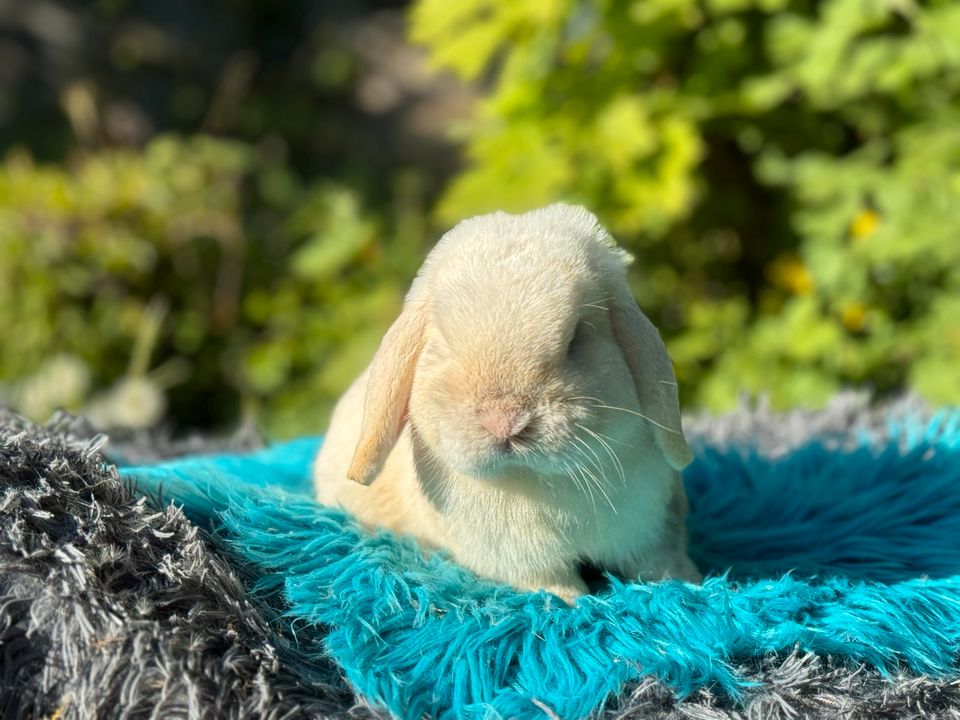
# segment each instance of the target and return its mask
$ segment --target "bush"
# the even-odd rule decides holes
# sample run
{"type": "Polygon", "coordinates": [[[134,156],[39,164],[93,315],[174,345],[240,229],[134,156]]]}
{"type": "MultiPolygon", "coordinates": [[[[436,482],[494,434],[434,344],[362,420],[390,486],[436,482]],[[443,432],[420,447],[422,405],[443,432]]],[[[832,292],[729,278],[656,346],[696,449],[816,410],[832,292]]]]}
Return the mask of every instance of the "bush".
{"type": "Polygon", "coordinates": [[[257,418],[271,434],[282,436],[321,430],[335,398],[374,348],[383,329],[398,311],[405,285],[422,255],[423,230],[416,182],[400,182],[389,224],[363,208],[351,188],[329,184],[306,186],[268,149],[208,138],[159,137],[142,151],[114,150],[80,155],[66,168],[34,165],[26,154],[13,154],[0,168],[0,319],[8,341],[0,344],[0,388],[7,388],[5,401],[34,418],[45,418],[56,406],[85,411],[104,426],[146,427],[156,424],[168,412],[184,427],[234,423],[241,412],[257,418]]]}
{"type": "Polygon", "coordinates": [[[525,2],[418,0],[412,13],[412,36],[429,49],[434,64],[489,87],[472,121],[462,131],[470,166],[449,186],[437,209],[443,222],[495,208],[522,210],[562,197],[587,204],[639,258],[634,287],[641,304],[665,333],[687,401],[717,409],[730,406],[741,392],[769,392],[776,406],[822,403],[842,385],[868,385],[880,393],[909,386],[936,403],[960,403],[960,219],[960,5],[946,0],[918,4],[860,0],[643,0],[525,2]]]}

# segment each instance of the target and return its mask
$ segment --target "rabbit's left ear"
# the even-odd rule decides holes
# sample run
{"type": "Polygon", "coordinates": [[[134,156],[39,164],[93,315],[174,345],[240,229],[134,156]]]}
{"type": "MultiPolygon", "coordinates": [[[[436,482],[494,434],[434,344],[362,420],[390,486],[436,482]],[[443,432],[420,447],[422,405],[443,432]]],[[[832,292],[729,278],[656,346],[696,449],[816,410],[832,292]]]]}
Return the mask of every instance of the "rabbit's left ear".
{"type": "Polygon", "coordinates": [[[664,344],[657,329],[641,311],[634,300],[624,279],[611,289],[613,297],[609,306],[609,314],[615,338],[620,347],[633,379],[643,414],[650,423],[656,441],[668,462],[676,470],[681,470],[692,461],[693,455],[683,435],[675,374],[664,344]]]}

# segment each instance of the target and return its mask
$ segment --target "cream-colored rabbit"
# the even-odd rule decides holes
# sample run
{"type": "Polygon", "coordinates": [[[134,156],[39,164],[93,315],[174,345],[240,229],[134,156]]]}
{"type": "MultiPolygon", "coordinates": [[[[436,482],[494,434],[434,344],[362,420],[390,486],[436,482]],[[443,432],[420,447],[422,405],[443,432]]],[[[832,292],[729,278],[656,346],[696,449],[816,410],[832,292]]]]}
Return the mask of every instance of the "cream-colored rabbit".
{"type": "Polygon", "coordinates": [[[413,535],[427,547],[445,548],[456,561],[479,574],[521,588],[545,588],[569,601],[587,590],[577,568],[584,561],[627,577],[699,579],[685,548],[686,497],[679,472],[693,457],[682,434],[675,377],[659,333],[636,305],[625,278],[629,255],[618,248],[593,215],[582,208],[559,204],[520,215],[496,213],[462,221],[439,241],[414,281],[401,314],[385,336],[371,364],[340,400],[315,465],[315,487],[320,503],[346,508],[363,523],[413,535]]]}

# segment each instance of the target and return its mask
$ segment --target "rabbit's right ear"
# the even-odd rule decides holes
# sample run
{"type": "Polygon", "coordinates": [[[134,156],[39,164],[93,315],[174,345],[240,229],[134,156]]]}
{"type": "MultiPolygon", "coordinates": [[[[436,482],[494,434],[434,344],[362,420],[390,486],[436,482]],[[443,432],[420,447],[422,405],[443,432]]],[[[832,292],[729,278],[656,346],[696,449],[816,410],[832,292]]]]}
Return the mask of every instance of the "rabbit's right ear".
{"type": "Polygon", "coordinates": [[[385,335],[369,369],[360,435],[347,475],[350,479],[363,485],[369,485],[380,472],[390,452],[398,439],[405,421],[416,367],[422,346],[427,315],[426,301],[407,301],[401,314],[385,335]]]}

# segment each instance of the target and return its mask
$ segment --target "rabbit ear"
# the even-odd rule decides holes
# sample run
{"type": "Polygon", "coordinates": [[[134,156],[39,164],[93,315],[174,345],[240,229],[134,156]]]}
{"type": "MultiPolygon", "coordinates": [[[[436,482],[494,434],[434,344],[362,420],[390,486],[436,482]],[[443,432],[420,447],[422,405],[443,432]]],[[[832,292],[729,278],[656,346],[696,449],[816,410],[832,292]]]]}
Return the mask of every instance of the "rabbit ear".
{"type": "Polygon", "coordinates": [[[401,314],[387,332],[370,366],[366,389],[360,435],[347,475],[350,479],[363,485],[369,485],[380,472],[401,431],[407,415],[409,399],[422,344],[427,314],[426,303],[422,301],[408,301],[401,314]]]}
{"type": "Polygon", "coordinates": [[[640,310],[624,281],[621,287],[614,289],[609,312],[615,338],[621,349],[633,379],[644,416],[650,423],[657,443],[668,462],[674,469],[681,470],[692,461],[693,455],[687,444],[682,431],[676,380],[670,359],[657,329],[640,310]]]}

